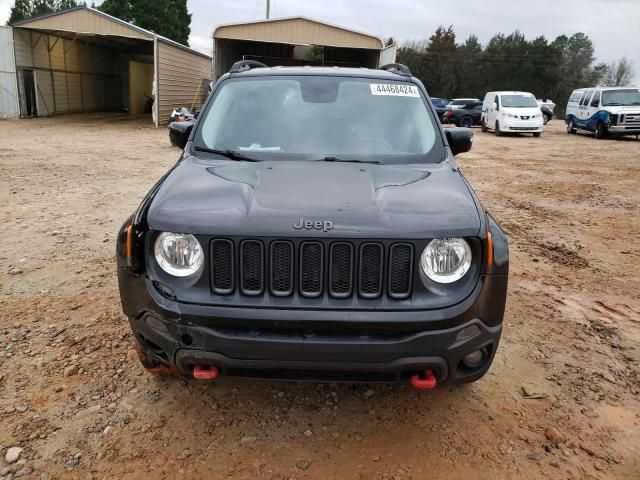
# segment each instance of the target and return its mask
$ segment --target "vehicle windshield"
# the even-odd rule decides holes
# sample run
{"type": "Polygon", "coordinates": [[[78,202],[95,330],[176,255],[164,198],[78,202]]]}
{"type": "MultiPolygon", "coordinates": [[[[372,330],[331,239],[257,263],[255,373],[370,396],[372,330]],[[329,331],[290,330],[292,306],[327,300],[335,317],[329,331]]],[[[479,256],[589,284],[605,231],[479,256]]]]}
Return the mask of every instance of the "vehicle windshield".
{"type": "Polygon", "coordinates": [[[361,78],[311,75],[305,76],[278,76],[234,78],[224,81],[200,119],[194,142],[196,150],[234,151],[256,160],[320,160],[324,159],[366,161],[385,163],[407,163],[438,162],[444,157],[441,137],[425,99],[416,85],[407,82],[361,78]]]}
{"type": "Polygon", "coordinates": [[[640,89],[622,89],[618,90],[604,90],[602,94],[602,106],[635,106],[640,105],[640,89]]]}
{"type": "Polygon", "coordinates": [[[513,94],[511,95],[501,95],[501,103],[503,107],[516,108],[525,108],[538,107],[538,104],[535,98],[531,95],[525,95],[513,94]]]}

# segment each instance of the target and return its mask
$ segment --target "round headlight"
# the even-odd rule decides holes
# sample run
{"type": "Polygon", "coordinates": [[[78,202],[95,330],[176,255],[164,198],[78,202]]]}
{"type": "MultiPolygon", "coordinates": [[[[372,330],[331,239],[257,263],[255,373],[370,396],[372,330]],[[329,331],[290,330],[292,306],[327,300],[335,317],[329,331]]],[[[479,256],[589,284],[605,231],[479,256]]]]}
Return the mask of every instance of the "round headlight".
{"type": "Polygon", "coordinates": [[[464,276],[470,268],[472,256],[471,250],[469,245],[464,239],[458,238],[445,238],[443,239],[435,239],[430,242],[422,253],[420,260],[421,269],[428,278],[438,283],[446,284],[455,282],[464,276]]]}
{"type": "Polygon", "coordinates": [[[157,238],[154,251],[156,260],[162,269],[166,272],[177,277],[185,277],[193,274],[197,272],[203,264],[204,256],[201,246],[196,237],[190,234],[186,234],[163,232],[157,238]]]}

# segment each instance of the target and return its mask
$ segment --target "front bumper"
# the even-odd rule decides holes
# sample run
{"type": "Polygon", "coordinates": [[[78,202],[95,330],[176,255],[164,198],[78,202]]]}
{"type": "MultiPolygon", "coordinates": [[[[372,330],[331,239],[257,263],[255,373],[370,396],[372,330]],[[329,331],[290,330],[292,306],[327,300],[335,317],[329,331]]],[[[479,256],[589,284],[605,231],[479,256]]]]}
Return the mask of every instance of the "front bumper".
{"type": "Polygon", "coordinates": [[[503,117],[499,120],[501,130],[505,131],[526,133],[537,132],[541,132],[543,128],[543,123],[542,118],[533,120],[519,120],[511,119],[507,117],[503,117]]]}
{"type": "Polygon", "coordinates": [[[608,132],[615,135],[635,135],[640,134],[640,126],[636,125],[609,125],[608,128],[608,132]]]}
{"type": "Polygon", "coordinates": [[[147,359],[191,377],[195,365],[216,365],[222,375],[246,377],[303,380],[370,382],[407,382],[412,375],[431,369],[439,383],[467,383],[482,377],[490,367],[500,339],[506,291],[506,276],[484,276],[470,298],[450,308],[431,311],[296,311],[272,308],[235,308],[188,304],[172,301],[160,295],[148,278],[125,269],[118,269],[122,300],[139,348],[147,359]],[[475,368],[469,368],[462,363],[465,356],[479,349],[484,351],[484,362],[475,368]]]}

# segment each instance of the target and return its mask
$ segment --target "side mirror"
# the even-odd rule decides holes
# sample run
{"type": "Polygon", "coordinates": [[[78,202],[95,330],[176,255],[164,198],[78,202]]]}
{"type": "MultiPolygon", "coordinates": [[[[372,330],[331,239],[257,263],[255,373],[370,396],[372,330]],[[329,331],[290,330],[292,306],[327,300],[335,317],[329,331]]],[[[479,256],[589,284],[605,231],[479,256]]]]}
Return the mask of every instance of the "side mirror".
{"type": "Polygon", "coordinates": [[[454,128],[449,128],[445,129],[446,138],[454,156],[458,154],[470,151],[473,139],[473,132],[468,128],[462,128],[456,127],[454,128]]]}
{"type": "Polygon", "coordinates": [[[173,122],[169,124],[169,136],[171,144],[182,149],[184,149],[189,137],[195,122],[191,121],[186,121],[182,122],[173,122]]]}

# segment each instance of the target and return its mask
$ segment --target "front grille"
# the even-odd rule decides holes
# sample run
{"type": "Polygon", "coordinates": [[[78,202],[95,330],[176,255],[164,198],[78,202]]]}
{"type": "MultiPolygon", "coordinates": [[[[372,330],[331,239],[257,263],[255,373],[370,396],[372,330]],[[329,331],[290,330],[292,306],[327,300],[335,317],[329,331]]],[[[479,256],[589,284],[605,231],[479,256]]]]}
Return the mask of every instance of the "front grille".
{"type": "Polygon", "coordinates": [[[326,296],[337,299],[347,299],[356,295],[364,299],[376,299],[386,293],[391,299],[403,299],[411,296],[413,283],[414,245],[407,242],[385,243],[373,241],[321,240],[307,240],[299,241],[258,239],[253,238],[240,240],[222,239],[211,240],[211,283],[213,292],[220,295],[229,295],[238,290],[241,295],[258,296],[267,293],[279,297],[286,297],[298,294],[306,298],[316,298],[326,296]]]}
{"type": "Polygon", "coordinates": [[[622,114],[620,124],[627,125],[640,126],[640,114],[630,113],[628,113],[623,115],[622,114]]]}

